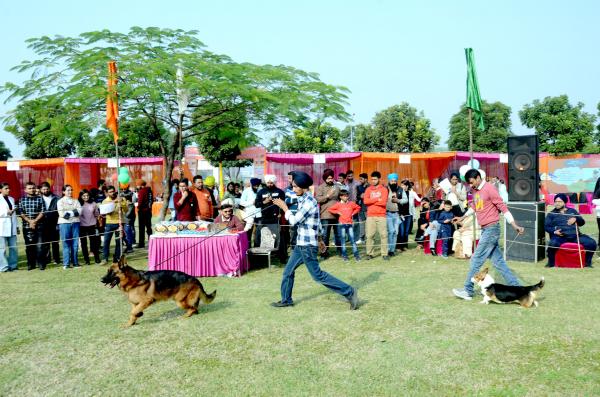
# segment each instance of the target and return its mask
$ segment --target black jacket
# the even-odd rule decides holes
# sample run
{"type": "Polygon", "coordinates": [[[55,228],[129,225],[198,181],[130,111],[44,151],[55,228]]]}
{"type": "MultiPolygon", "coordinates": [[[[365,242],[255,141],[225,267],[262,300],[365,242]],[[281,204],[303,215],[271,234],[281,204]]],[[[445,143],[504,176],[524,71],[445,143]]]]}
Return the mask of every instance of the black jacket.
{"type": "Polygon", "coordinates": [[[274,199],[278,198],[285,201],[285,193],[280,189],[276,187],[271,188],[273,189],[263,188],[258,191],[256,197],[255,204],[256,208],[261,210],[262,215],[260,219],[261,223],[270,224],[279,223],[280,208],[271,203],[267,204],[263,204],[263,201],[270,195],[274,199]]]}

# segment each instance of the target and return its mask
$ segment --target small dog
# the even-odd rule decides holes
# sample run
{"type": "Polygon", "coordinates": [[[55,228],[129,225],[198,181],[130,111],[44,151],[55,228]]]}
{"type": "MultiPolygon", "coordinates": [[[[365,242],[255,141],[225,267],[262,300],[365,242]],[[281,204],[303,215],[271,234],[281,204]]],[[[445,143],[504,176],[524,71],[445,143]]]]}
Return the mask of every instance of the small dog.
{"type": "Polygon", "coordinates": [[[541,278],[540,282],[534,285],[526,286],[512,286],[495,283],[493,278],[488,273],[489,268],[485,268],[472,277],[471,281],[480,287],[484,296],[481,302],[487,304],[491,301],[498,303],[507,303],[518,302],[522,307],[529,308],[533,305],[537,307],[538,303],[535,299],[537,291],[543,288],[545,284],[544,277],[541,278]]]}
{"type": "Polygon", "coordinates": [[[127,265],[126,257],[122,256],[118,262],[112,264],[105,276],[101,278],[101,282],[113,288],[117,285],[127,296],[132,306],[128,323],[124,327],[133,326],[139,317],[143,316],[143,311],[155,302],[161,300],[174,299],[179,307],[186,310],[185,318],[197,313],[200,299],[206,304],[212,303],[216,295],[216,290],[210,294],[206,294],[199,280],[182,272],[166,270],[158,271],[139,271],[127,265]]]}

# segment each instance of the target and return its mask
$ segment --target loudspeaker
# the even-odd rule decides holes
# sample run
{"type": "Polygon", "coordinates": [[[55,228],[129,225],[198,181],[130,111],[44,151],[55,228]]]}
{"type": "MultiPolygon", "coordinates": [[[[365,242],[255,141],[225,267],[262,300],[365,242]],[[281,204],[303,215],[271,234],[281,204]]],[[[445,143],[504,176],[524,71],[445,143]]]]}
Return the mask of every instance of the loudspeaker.
{"type": "Polygon", "coordinates": [[[525,229],[524,234],[519,236],[509,223],[504,222],[504,259],[526,262],[536,262],[545,259],[545,246],[546,246],[544,225],[545,221],[545,203],[541,202],[537,203],[531,202],[509,202],[507,205],[517,224],[525,229]]]}
{"type": "Polygon", "coordinates": [[[508,193],[509,201],[522,202],[528,201],[535,202],[539,201],[539,166],[538,139],[537,135],[528,135],[526,136],[516,136],[507,138],[508,154],[508,193]]]}

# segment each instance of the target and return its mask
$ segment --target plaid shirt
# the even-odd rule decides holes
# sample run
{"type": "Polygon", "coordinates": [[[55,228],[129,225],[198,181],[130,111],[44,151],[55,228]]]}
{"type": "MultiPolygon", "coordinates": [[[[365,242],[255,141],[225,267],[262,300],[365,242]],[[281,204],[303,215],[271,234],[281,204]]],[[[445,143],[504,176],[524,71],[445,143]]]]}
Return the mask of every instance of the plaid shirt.
{"type": "Polygon", "coordinates": [[[296,214],[292,214],[291,210],[286,211],[285,217],[292,226],[297,226],[297,245],[302,246],[318,246],[317,239],[320,218],[318,205],[316,199],[311,195],[305,192],[304,196],[298,197],[298,205],[296,214]]]}
{"type": "MultiPolygon", "coordinates": [[[[17,213],[20,215],[24,214],[30,219],[34,219],[41,213],[45,211],[45,205],[42,196],[25,196],[20,199],[18,206],[17,213]]],[[[29,229],[29,223],[23,218],[23,229],[29,229]]],[[[43,224],[43,218],[41,218],[38,224],[43,224]]]]}

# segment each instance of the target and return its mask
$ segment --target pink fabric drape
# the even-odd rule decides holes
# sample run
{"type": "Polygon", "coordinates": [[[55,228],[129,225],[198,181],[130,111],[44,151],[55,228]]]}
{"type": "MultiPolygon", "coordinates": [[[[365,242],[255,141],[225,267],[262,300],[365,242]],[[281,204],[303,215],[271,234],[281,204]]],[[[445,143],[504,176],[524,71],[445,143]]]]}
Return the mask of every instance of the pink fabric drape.
{"type": "Polygon", "coordinates": [[[149,270],[173,270],[180,271],[195,277],[212,277],[224,275],[234,275],[238,276],[247,271],[249,266],[247,259],[248,241],[246,232],[235,233],[235,234],[206,237],[151,237],[149,244],[149,270]]]}

